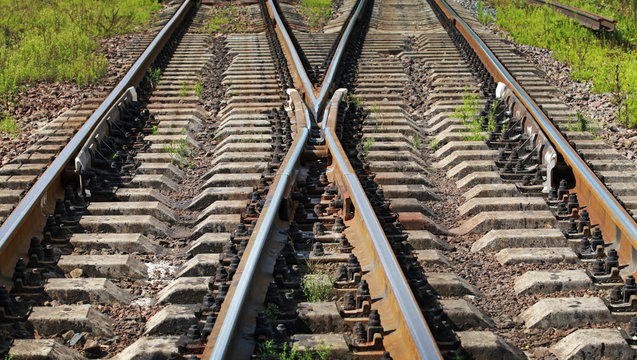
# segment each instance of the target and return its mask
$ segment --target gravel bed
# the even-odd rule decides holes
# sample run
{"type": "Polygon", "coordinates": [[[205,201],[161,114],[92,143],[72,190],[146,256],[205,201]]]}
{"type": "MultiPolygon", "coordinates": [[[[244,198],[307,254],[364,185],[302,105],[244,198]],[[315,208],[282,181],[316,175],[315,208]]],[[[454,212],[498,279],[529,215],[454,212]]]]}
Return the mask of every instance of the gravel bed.
{"type": "MultiPolygon", "coordinates": [[[[557,60],[553,57],[553,52],[549,50],[516,43],[506,31],[498,28],[494,25],[490,25],[488,29],[506,39],[519,51],[522,56],[539,69],[546,73],[545,80],[557,88],[560,94],[560,100],[582,114],[591,121],[595,134],[612,147],[631,160],[637,163],[637,129],[628,129],[616,121],[617,106],[613,105],[610,99],[610,94],[596,94],[591,92],[592,82],[588,82],[572,80],[570,76],[572,69],[568,64],[557,60]]],[[[477,16],[477,0],[453,0],[469,10],[473,15],[477,16]]],[[[488,8],[495,17],[496,10],[488,8]]]]}

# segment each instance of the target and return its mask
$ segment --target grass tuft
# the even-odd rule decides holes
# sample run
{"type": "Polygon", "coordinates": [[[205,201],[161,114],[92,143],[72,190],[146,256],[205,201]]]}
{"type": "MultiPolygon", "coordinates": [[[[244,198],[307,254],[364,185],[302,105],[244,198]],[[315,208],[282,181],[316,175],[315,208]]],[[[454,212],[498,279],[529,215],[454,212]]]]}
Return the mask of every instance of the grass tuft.
{"type": "Polygon", "coordinates": [[[309,302],[319,302],[327,300],[329,293],[333,290],[335,282],[335,279],[334,279],[328,275],[319,273],[320,274],[309,274],[304,276],[301,284],[301,288],[304,294],[309,302]]]}
{"type": "Polygon", "coordinates": [[[17,137],[20,132],[20,128],[18,123],[10,116],[8,112],[4,112],[0,121],[0,132],[5,133],[11,135],[11,137],[17,137]]]}

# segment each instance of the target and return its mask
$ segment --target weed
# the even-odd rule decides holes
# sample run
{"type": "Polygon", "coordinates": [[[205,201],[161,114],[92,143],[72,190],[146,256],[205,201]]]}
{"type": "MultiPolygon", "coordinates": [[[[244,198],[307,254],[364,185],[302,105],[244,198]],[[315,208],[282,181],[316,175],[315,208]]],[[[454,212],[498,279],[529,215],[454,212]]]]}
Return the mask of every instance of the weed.
{"type": "MultiPolygon", "coordinates": [[[[174,140],[169,144],[164,144],[164,151],[170,154],[177,154],[179,163],[183,166],[189,163],[194,155],[194,151],[190,149],[188,142],[184,138],[179,140],[174,140]]],[[[171,164],[173,164],[173,160],[171,158],[171,164]]]]}
{"type": "Polygon", "coordinates": [[[328,275],[319,273],[320,274],[306,274],[303,278],[301,282],[301,288],[304,294],[309,302],[318,302],[325,301],[330,293],[334,287],[336,280],[328,275]]]}
{"type": "Polygon", "coordinates": [[[201,97],[203,88],[203,84],[202,81],[196,81],[195,84],[194,88],[196,96],[199,97],[201,97]]]}
{"type": "Polygon", "coordinates": [[[597,136],[599,129],[595,126],[591,126],[589,120],[581,113],[576,111],[576,121],[572,123],[572,117],[570,115],[567,123],[567,127],[569,131],[585,131],[595,136],[597,136]]]}
{"type": "Polygon", "coordinates": [[[264,312],[267,319],[268,319],[271,324],[277,319],[278,307],[276,304],[269,303],[267,308],[266,308],[264,312]]]}
{"type": "Polygon", "coordinates": [[[348,93],[346,99],[346,103],[348,107],[351,105],[355,106],[354,107],[354,109],[356,109],[360,108],[361,101],[360,97],[358,97],[355,95],[351,93],[348,93]]]}
{"type": "Polygon", "coordinates": [[[153,125],[151,134],[154,135],[158,135],[158,127],[157,125],[153,125]]]}
{"type": "Polygon", "coordinates": [[[161,76],[161,72],[162,72],[160,68],[156,68],[150,67],[147,71],[145,76],[146,80],[151,87],[155,88],[159,85],[159,81],[161,76]]]}
{"type": "Polygon", "coordinates": [[[2,132],[8,134],[13,138],[17,137],[20,132],[20,128],[16,121],[10,116],[8,112],[4,112],[1,120],[0,121],[0,132],[2,132]]]}
{"type": "Polygon", "coordinates": [[[301,0],[300,12],[307,20],[310,26],[314,28],[319,28],[324,26],[331,17],[331,12],[332,0],[301,0]]]}
{"type": "Polygon", "coordinates": [[[188,89],[189,91],[187,84],[188,86],[187,81],[183,81],[182,84],[182,85],[179,91],[179,97],[184,97],[187,95],[188,89]]]}
{"type": "Polygon", "coordinates": [[[231,88],[230,87],[229,92],[230,96],[237,96],[238,94],[239,93],[235,90],[231,88]]]}
{"type": "Polygon", "coordinates": [[[412,144],[415,149],[419,150],[421,145],[422,141],[420,137],[420,136],[416,133],[412,135],[412,144]]]}
{"type": "Polygon", "coordinates": [[[368,137],[363,141],[362,146],[363,156],[365,160],[369,154],[369,152],[371,148],[375,141],[375,138],[371,137],[368,137]]]}
{"type": "Polygon", "coordinates": [[[307,273],[310,274],[317,274],[319,271],[319,267],[320,261],[318,260],[311,260],[308,258],[307,260],[306,258],[307,273]]]}
{"type": "Polygon", "coordinates": [[[257,351],[257,357],[262,360],[327,360],[331,350],[331,346],[322,341],[320,344],[313,348],[309,349],[302,349],[296,344],[290,348],[289,344],[285,341],[280,347],[275,344],[274,340],[270,339],[258,344],[257,351]]]}
{"type": "Polygon", "coordinates": [[[477,117],[479,110],[479,99],[477,94],[471,93],[465,88],[463,95],[463,103],[455,108],[454,115],[456,118],[460,119],[463,125],[468,128],[469,133],[462,136],[465,141],[478,141],[483,140],[487,137],[483,133],[482,125],[481,124],[482,118],[477,117]]]}
{"type": "Polygon", "coordinates": [[[432,137],[429,140],[429,144],[431,149],[434,151],[436,151],[439,147],[439,139],[432,137]]]}

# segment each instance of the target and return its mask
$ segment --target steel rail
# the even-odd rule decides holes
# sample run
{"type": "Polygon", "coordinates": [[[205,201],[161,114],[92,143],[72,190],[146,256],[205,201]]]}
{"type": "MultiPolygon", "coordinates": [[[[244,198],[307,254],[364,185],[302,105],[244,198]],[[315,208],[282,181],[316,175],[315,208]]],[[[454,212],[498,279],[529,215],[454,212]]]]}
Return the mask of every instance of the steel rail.
{"type": "Polygon", "coordinates": [[[239,280],[233,293],[228,295],[232,300],[224,311],[225,316],[217,337],[211,336],[212,349],[208,359],[225,359],[229,356],[234,358],[237,354],[228,354],[235,330],[238,324],[247,295],[251,289],[253,280],[264,249],[274,222],[278,214],[283,197],[290,185],[290,180],[294,173],[306,144],[310,129],[305,125],[297,138],[294,142],[291,154],[285,161],[286,166],[276,174],[277,179],[275,189],[269,192],[265,204],[254,231],[256,235],[251,237],[250,242],[251,246],[246,262],[239,273],[239,269],[235,275],[240,275],[239,280]]]}
{"type": "MultiPolygon", "coordinates": [[[[314,87],[308,76],[301,59],[294,47],[293,42],[285,26],[274,26],[280,32],[286,43],[289,51],[288,54],[291,56],[296,72],[300,78],[305,93],[309,98],[311,105],[318,101],[314,91],[314,87]]],[[[282,24],[283,20],[277,10],[274,0],[268,0],[268,10],[274,19],[276,24],[282,24]]],[[[315,112],[314,116],[316,116],[315,112]]]]}
{"type": "Polygon", "coordinates": [[[362,11],[366,4],[367,0],[359,0],[358,5],[353,16],[351,17],[346,29],[341,37],[332,59],[323,80],[320,90],[318,102],[311,105],[315,115],[319,114],[321,109],[328,98],[328,95],[334,82],[334,78],[339,67],[345,51],[345,47],[349,41],[355,24],[363,13],[362,11]]]}
{"type": "Polygon", "coordinates": [[[620,253],[620,259],[627,264],[631,259],[631,249],[637,249],[637,223],[578,154],[537,104],[515,79],[484,42],[445,0],[430,0],[435,2],[445,15],[465,38],[497,82],[502,82],[514,93],[539,126],[545,135],[571,168],[576,178],[576,191],[581,204],[588,207],[593,224],[598,223],[605,238],[624,248],[629,247],[620,253]]]}
{"type": "Polygon", "coordinates": [[[616,20],[604,16],[571,6],[547,0],[527,0],[531,3],[542,5],[547,5],[564,14],[564,15],[577,21],[583,26],[593,30],[607,30],[612,32],[615,31],[616,20]]]}
{"type": "MultiPolygon", "coordinates": [[[[419,306],[403,273],[380,223],[350,162],[343,154],[345,153],[334,131],[338,110],[338,106],[347,89],[341,89],[332,97],[330,113],[323,121],[328,124],[324,129],[325,138],[335,166],[343,185],[347,190],[342,192],[348,194],[356,210],[356,215],[364,225],[366,231],[365,235],[358,234],[356,241],[361,241],[361,238],[368,237],[376,253],[371,263],[374,269],[378,266],[382,270],[375,275],[384,276],[383,283],[391,285],[378,292],[390,305],[392,311],[399,311],[403,316],[396,321],[397,332],[396,336],[402,341],[383,342],[395,359],[415,358],[413,352],[414,348],[419,359],[443,359],[441,354],[419,306]]],[[[386,311],[381,317],[388,316],[386,311]]],[[[375,285],[370,282],[370,288],[375,285]]]]}
{"type": "Polygon", "coordinates": [[[146,71],[179,25],[183,22],[187,13],[193,5],[191,0],[185,0],[177,11],[161,30],[126,74],[91,116],[56,157],[6,220],[0,228],[0,272],[3,276],[12,270],[16,259],[21,256],[26,256],[30,241],[20,241],[30,238],[36,227],[27,225],[31,216],[37,209],[41,209],[43,215],[52,210],[55,202],[56,194],[63,194],[63,190],[52,188],[63,172],[93,131],[108,113],[113,105],[129,87],[137,85],[143,78],[146,71]]]}
{"type": "MultiPolygon", "coordinates": [[[[386,347],[403,358],[439,359],[443,358],[428,327],[381,226],[349,161],[342,155],[344,151],[332,132],[338,110],[338,105],[347,90],[337,91],[332,100],[331,106],[325,108],[323,114],[323,127],[332,118],[332,126],[327,128],[326,134],[329,151],[333,157],[333,165],[342,173],[341,182],[345,187],[344,196],[351,197],[357,211],[353,221],[358,221],[365,229],[360,237],[369,238],[373,244],[372,258],[379,261],[370,263],[374,267],[379,267],[383,270],[375,272],[373,276],[381,275],[383,284],[378,286],[385,291],[379,291],[378,295],[384,298],[377,301],[375,306],[382,307],[385,321],[395,327],[394,341],[386,347]]],[[[237,334],[240,318],[245,318],[246,297],[254,287],[252,283],[267,245],[285,193],[289,192],[291,178],[296,175],[296,167],[299,163],[301,151],[305,148],[309,135],[310,123],[308,107],[303,104],[297,105],[303,101],[295,90],[290,93],[292,105],[296,103],[295,109],[299,137],[295,138],[291,151],[285,156],[283,170],[276,175],[261,215],[258,220],[245,252],[247,260],[242,259],[234,276],[240,276],[237,281],[233,281],[217,318],[223,322],[217,321],[209,338],[202,358],[209,359],[237,358],[247,350],[237,343],[237,334]],[[298,123],[302,115],[306,118],[304,123],[298,123]],[[299,111],[299,107],[303,107],[303,112],[299,111]]],[[[355,14],[351,19],[332,60],[328,78],[323,83],[321,95],[317,100],[319,105],[328,94],[345,47],[353,30],[354,23],[361,14],[366,1],[360,0],[355,14]]],[[[304,74],[305,70],[290,38],[280,23],[281,19],[272,0],[268,0],[269,5],[268,12],[277,22],[278,33],[284,38],[283,46],[287,47],[284,52],[292,56],[296,74],[304,74]]],[[[243,325],[244,335],[250,332],[245,330],[253,325],[243,325]]],[[[314,107],[314,117],[320,108],[314,107]]],[[[312,84],[303,83],[307,90],[312,84]]],[[[255,304],[249,309],[254,312],[255,304]]]]}

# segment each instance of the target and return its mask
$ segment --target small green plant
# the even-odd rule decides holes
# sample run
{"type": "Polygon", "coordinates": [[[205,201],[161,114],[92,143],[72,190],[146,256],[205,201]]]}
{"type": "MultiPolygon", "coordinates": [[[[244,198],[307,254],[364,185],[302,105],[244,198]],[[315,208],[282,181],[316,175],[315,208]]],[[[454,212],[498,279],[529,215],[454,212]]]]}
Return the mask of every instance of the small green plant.
{"type": "MultiPolygon", "coordinates": [[[[176,154],[178,157],[179,164],[183,166],[187,165],[194,156],[195,152],[191,150],[187,140],[181,139],[176,141],[174,140],[168,144],[164,144],[164,151],[170,154],[176,154]]],[[[173,160],[171,158],[171,164],[173,164],[173,160]]]]}
{"type": "Polygon", "coordinates": [[[375,100],[371,107],[371,111],[375,114],[378,114],[380,111],[380,109],[377,103],[376,102],[375,100]]]}
{"type": "Polygon", "coordinates": [[[439,145],[439,139],[432,137],[429,140],[429,144],[431,149],[434,151],[435,151],[438,149],[439,145]]]}
{"type": "Polygon", "coordinates": [[[356,96],[355,94],[349,93],[348,93],[346,98],[346,102],[347,106],[353,105],[355,109],[359,109],[360,107],[361,102],[361,98],[356,96]]]}
{"type": "Polygon", "coordinates": [[[366,159],[369,154],[369,152],[371,148],[375,141],[375,138],[371,137],[369,137],[364,140],[363,141],[362,145],[363,157],[366,159]]]}
{"type": "Polygon", "coordinates": [[[151,134],[154,135],[158,135],[158,127],[157,125],[153,125],[151,134]]]}
{"type": "Polygon", "coordinates": [[[331,346],[322,341],[320,344],[313,348],[307,349],[300,349],[302,348],[295,343],[291,348],[287,342],[285,342],[279,347],[271,338],[257,345],[257,357],[262,360],[327,360],[331,351],[331,346]]]}
{"type": "Polygon", "coordinates": [[[203,84],[202,81],[196,81],[195,84],[194,88],[196,96],[199,97],[201,97],[203,88],[203,84]]]}
{"type": "Polygon", "coordinates": [[[499,101],[495,100],[488,115],[487,128],[487,132],[493,132],[497,130],[497,121],[495,117],[495,113],[499,105],[499,101]]]}
{"type": "Polygon", "coordinates": [[[422,141],[419,135],[420,134],[414,133],[412,136],[412,145],[416,150],[420,150],[420,148],[422,141]]]}
{"type": "Polygon", "coordinates": [[[319,273],[319,267],[320,261],[318,260],[311,260],[308,258],[307,260],[306,258],[307,273],[310,274],[315,274],[319,273]]]}
{"type": "Polygon", "coordinates": [[[154,88],[158,86],[161,75],[162,72],[160,68],[156,68],[150,67],[147,71],[145,76],[147,81],[152,88],[154,88]]]}
{"type": "Polygon", "coordinates": [[[266,317],[272,325],[274,323],[277,318],[279,309],[277,305],[275,304],[269,303],[267,308],[266,308],[264,312],[266,317]]]}
{"type": "Polygon", "coordinates": [[[333,290],[336,280],[328,275],[319,273],[320,274],[306,274],[303,278],[301,282],[301,288],[304,294],[309,302],[319,302],[327,300],[329,293],[333,290]]]}
{"type": "Polygon", "coordinates": [[[454,116],[459,119],[460,119],[463,125],[468,128],[469,132],[463,135],[463,139],[466,141],[474,141],[483,140],[484,136],[482,133],[481,118],[476,117],[479,112],[479,99],[477,94],[470,93],[466,87],[463,96],[463,103],[455,107],[454,116]]]}
{"type": "Polygon", "coordinates": [[[232,96],[237,96],[238,94],[239,93],[235,90],[231,88],[229,90],[229,95],[232,96]]]}
{"type": "Polygon", "coordinates": [[[12,137],[17,137],[20,131],[20,128],[16,121],[10,116],[8,112],[5,111],[2,116],[2,118],[0,121],[0,132],[2,132],[8,134],[12,137]]]}
{"type": "Polygon", "coordinates": [[[185,97],[187,94],[188,90],[188,86],[187,81],[183,81],[182,84],[182,85],[179,91],[179,96],[181,97],[185,97]]]}
{"type": "Polygon", "coordinates": [[[570,114],[567,124],[568,131],[585,131],[591,133],[597,140],[599,137],[599,129],[597,125],[592,125],[586,117],[580,112],[576,112],[576,122],[572,122],[570,114]]]}

